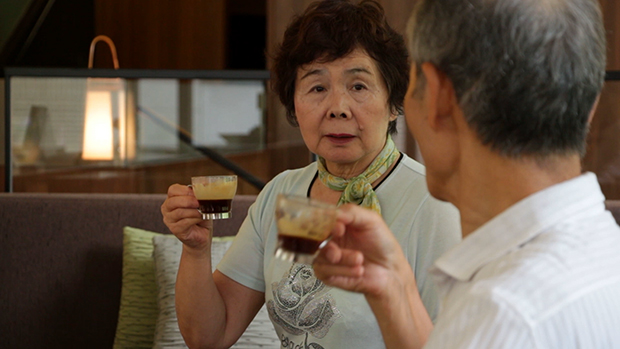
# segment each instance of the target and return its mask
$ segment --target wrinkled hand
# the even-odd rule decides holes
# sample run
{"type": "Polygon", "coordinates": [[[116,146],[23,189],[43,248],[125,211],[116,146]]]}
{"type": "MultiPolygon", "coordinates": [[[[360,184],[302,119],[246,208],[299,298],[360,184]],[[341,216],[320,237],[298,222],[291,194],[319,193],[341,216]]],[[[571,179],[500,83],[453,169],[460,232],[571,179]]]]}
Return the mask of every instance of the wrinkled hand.
{"type": "Polygon", "coordinates": [[[336,226],[332,232],[332,239],[320,252],[316,258],[313,265],[316,274],[325,284],[351,291],[363,293],[367,296],[378,297],[385,295],[394,284],[396,279],[408,279],[412,272],[399,244],[380,215],[372,211],[349,203],[339,208],[338,220],[336,226]]]}
{"type": "Polygon", "coordinates": [[[163,221],[173,234],[182,242],[187,246],[198,251],[203,251],[210,248],[212,232],[212,220],[203,220],[198,209],[199,205],[198,201],[194,195],[192,188],[185,185],[177,184],[169,186],[167,198],[161,206],[161,210],[163,217],[163,221]]]}

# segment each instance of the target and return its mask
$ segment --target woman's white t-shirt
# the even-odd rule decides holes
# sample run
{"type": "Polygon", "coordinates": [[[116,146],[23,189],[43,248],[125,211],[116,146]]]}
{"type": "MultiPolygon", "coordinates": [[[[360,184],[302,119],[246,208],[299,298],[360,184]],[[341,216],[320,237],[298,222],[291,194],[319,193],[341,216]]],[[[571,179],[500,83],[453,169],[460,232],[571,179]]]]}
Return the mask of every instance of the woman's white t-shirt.
{"type": "MultiPolygon", "coordinates": [[[[233,244],[216,269],[244,286],[265,293],[265,303],[283,348],[383,348],[384,344],[377,322],[363,295],[325,286],[315,277],[311,266],[300,264],[292,264],[273,258],[277,242],[277,231],[274,217],[276,195],[282,193],[306,196],[317,173],[316,162],[304,168],[282,172],[266,185],[250,208],[233,244]]],[[[382,216],[399,242],[414,272],[423,303],[433,320],[438,310],[438,300],[434,285],[428,274],[428,269],[438,257],[462,239],[458,212],[454,206],[437,200],[430,196],[425,183],[424,166],[404,154],[392,171],[375,189],[382,211],[382,216]]]]}

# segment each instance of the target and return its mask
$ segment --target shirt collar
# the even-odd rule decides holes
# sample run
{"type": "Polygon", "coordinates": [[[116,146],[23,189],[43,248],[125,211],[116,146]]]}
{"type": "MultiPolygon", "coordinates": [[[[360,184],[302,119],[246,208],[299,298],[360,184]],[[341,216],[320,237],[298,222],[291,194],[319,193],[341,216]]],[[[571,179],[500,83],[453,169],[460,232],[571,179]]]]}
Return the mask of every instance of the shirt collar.
{"type": "Polygon", "coordinates": [[[486,264],[510,252],[538,235],[551,226],[594,205],[600,205],[600,209],[604,210],[604,197],[601,191],[595,175],[591,173],[586,173],[574,178],[557,184],[535,193],[518,202],[486,223],[468,236],[459,244],[442,255],[434,264],[435,273],[439,272],[461,281],[470,280],[475,273],[486,264]]]}

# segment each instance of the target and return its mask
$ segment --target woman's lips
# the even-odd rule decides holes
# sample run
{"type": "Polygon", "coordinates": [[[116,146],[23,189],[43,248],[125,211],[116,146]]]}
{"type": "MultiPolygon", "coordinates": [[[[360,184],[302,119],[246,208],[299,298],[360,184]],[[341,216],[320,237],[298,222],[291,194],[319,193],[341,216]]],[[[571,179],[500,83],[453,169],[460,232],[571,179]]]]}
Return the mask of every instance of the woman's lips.
{"type": "Polygon", "coordinates": [[[348,134],[327,134],[326,136],[332,143],[339,144],[345,144],[351,142],[355,137],[354,135],[348,134]]]}

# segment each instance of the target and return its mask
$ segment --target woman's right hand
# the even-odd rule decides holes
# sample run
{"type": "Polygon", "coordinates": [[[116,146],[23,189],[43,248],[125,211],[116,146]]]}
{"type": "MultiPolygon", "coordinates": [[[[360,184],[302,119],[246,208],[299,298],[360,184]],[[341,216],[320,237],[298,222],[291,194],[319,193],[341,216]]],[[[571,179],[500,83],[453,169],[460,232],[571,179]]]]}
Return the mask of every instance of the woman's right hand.
{"type": "Polygon", "coordinates": [[[174,184],[169,187],[167,197],[161,207],[163,221],[172,233],[188,248],[200,252],[210,249],[212,230],[212,220],[203,220],[201,214],[198,210],[199,204],[191,187],[179,184],[174,184]]]}

